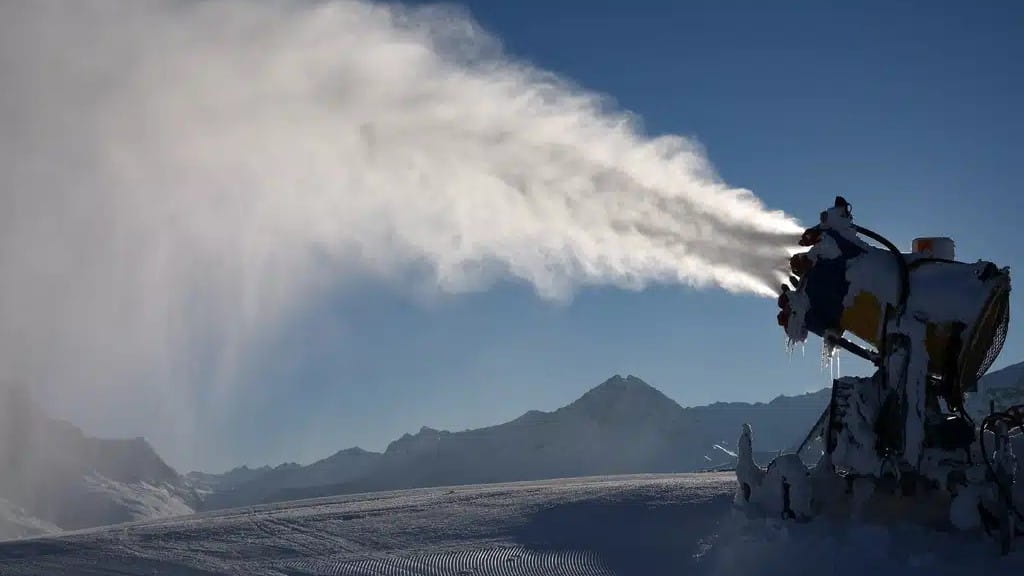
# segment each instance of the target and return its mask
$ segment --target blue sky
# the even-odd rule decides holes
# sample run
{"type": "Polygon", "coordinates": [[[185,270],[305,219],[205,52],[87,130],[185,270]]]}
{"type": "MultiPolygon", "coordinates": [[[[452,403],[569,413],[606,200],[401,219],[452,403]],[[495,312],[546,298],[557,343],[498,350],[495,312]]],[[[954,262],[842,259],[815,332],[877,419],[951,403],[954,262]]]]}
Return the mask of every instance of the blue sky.
{"type": "MultiPolygon", "coordinates": [[[[916,235],[952,235],[962,260],[988,259],[1018,270],[1024,262],[1020,228],[1024,83],[1019,69],[1024,50],[1024,9],[1013,3],[881,2],[834,7],[822,3],[708,2],[481,2],[465,3],[468,12],[503,41],[507,52],[613,98],[620,107],[638,114],[650,134],[678,133],[699,139],[725,182],[754,190],[766,203],[808,222],[839,193],[850,199],[859,222],[906,247],[916,235]]],[[[307,462],[355,444],[373,450],[423,425],[456,430],[503,422],[531,409],[554,410],[615,373],[638,375],[685,406],[724,400],[760,401],[823,387],[830,382],[819,361],[820,342],[812,337],[804,354],[787,355],[773,300],[663,286],[640,292],[587,288],[566,305],[539,300],[528,285],[505,283],[486,292],[419,302],[382,285],[363,285],[352,293],[312,303],[263,345],[246,394],[229,413],[202,413],[198,419],[211,434],[197,449],[194,465],[210,469],[293,460],[307,462]]],[[[1024,339],[1015,325],[997,366],[1024,360],[1024,339]]],[[[866,366],[844,355],[842,372],[868,371],[866,366]]],[[[1022,317],[1019,297],[1011,316],[1022,317]]]]}

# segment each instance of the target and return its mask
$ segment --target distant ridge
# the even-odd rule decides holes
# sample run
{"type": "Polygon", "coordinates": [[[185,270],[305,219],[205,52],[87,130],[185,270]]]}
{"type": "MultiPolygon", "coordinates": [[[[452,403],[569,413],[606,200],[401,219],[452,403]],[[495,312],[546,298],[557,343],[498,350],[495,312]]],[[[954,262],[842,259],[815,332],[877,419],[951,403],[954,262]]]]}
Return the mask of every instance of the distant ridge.
{"type": "MultiPolygon", "coordinates": [[[[224,475],[201,475],[212,489],[202,503],[206,509],[366,491],[609,474],[697,471],[732,466],[735,443],[743,423],[752,424],[759,457],[764,460],[779,451],[794,448],[830,401],[830,388],[794,396],[780,396],[768,402],[720,402],[686,409],[636,376],[616,375],[597,385],[566,406],[550,412],[531,410],[507,423],[455,433],[423,426],[416,434],[406,434],[392,442],[382,454],[355,448],[341,451],[309,466],[283,465],[276,468],[237,469],[224,475]]],[[[974,411],[987,411],[990,400],[999,405],[1024,402],[1024,362],[984,376],[977,392],[967,400],[974,411]]]]}
{"type": "Polygon", "coordinates": [[[455,433],[423,426],[416,434],[406,434],[392,442],[382,454],[352,448],[305,467],[242,469],[229,472],[225,477],[247,477],[244,483],[209,481],[216,475],[204,475],[209,485],[216,486],[203,503],[207,509],[321,496],[369,491],[608,474],[683,472],[704,470],[729,460],[726,451],[734,446],[743,422],[753,424],[760,448],[782,450],[797,441],[815,421],[829,399],[828,390],[792,397],[779,397],[767,403],[721,403],[686,409],[636,376],[613,376],[596,386],[571,403],[551,412],[532,410],[507,423],[455,433]]]}

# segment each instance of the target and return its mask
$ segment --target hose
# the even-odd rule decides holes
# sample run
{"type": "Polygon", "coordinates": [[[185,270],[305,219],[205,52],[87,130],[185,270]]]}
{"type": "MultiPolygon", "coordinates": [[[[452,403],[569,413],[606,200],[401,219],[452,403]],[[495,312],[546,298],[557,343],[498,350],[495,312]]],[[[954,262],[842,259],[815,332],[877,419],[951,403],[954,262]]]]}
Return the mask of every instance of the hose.
{"type": "Polygon", "coordinates": [[[1016,506],[1013,499],[1012,486],[1006,484],[996,472],[992,462],[992,456],[985,444],[985,430],[991,430],[995,434],[995,425],[1001,421],[1007,425],[1007,432],[1011,431],[1015,428],[1019,430],[1024,434],[1024,404],[1012,406],[1001,412],[993,412],[983,419],[979,434],[979,441],[982,454],[988,472],[996,484],[1000,494],[1007,506],[1020,521],[1024,523],[1024,515],[1016,506]]]}
{"type": "Polygon", "coordinates": [[[906,303],[909,293],[909,269],[903,254],[897,246],[883,236],[871,230],[855,224],[851,225],[856,233],[872,239],[880,243],[896,256],[900,271],[900,275],[901,285],[899,301],[899,309],[901,312],[906,303]]]}

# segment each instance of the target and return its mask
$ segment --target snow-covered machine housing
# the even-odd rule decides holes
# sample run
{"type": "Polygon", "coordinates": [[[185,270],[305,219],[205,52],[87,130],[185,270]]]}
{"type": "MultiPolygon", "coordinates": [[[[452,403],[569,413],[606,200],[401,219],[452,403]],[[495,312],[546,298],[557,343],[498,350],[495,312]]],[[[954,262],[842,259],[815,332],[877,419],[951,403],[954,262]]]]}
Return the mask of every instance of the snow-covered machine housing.
{"type": "Polygon", "coordinates": [[[805,231],[799,243],[808,250],[792,256],[790,285],[781,286],[778,321],[792,342],[803,341],[810,332],[822,336],[827,355],[840,348],[872,362],[878,368],[871,377],[843,377],[834,380],[831,403],[795,454],[782,455],[762,470],[751,459],[751,430],[745,426],[740,442],[737,501],[742,505],[797,518],[834,513],[852,513],[883,519],[896,516],[966,529],[983,528],[999,533],[1006,551],[1015,533],[1024,499],[1014,483],[1016,468],[1012,445],[1024,439],[1024,411],[1020,407],[975,421],[965,408],[965,396],[977,390],[977,383],[999,354],[1008,329],[1010,284],[1009,271],[990,262],[965,263],[954,260],[952,241],[946,238],[919,238],[911,253],[904,253],[883,237],[854,223],[850,204],[839,196],[832,207],[821,213],[819,224],[805,231]],[[807,470],[801,457],[816,447],[823,455],[813,470],[807,470]]]}

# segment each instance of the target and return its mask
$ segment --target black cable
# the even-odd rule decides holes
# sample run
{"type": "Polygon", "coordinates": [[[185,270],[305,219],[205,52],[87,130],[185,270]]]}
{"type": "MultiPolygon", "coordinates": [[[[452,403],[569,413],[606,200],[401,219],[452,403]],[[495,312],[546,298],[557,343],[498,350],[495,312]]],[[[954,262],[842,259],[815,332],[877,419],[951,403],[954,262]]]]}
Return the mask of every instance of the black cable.
{"type": "Polygon", "coordinates": [[[883,236],[871,230],[855,224],[851,225],[857,233],[872,239],[878,242],[884,246],[895,255],[900,269],[900,274],[901,286],[899,302],[899,309],[902,310],[906,303],[909,295],[909,269],[907,263],[903,254],[897,246],[883,236]]]}
{"type": "Polygon", "coordinates": [[[1024,405],[1015,405],[1002,412],[994,412],[983,419],[979,434],[979,441],[982,454],[988,472],[995,482],[1000,493],[1006,504],[1019,520],[1024,521],[1024,515],[1016,506],[1013,499],[1012,486],[1007,486],[996,473],[989,453],[986,447],[984,434],[987,429],[991,429],[993,424],[1004,420],[1008,425],[1008,432],[1016,428],[1024,435],[1024,405]]]}

